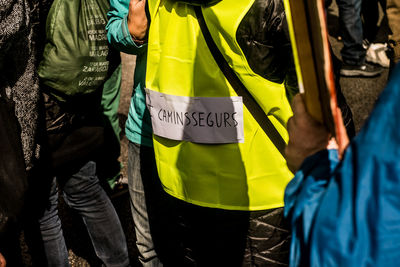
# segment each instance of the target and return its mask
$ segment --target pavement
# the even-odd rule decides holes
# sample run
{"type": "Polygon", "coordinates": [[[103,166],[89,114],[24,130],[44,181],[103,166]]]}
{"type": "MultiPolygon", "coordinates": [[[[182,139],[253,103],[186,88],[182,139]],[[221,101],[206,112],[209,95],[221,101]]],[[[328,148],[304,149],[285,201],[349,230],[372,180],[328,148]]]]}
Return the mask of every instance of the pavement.
{"type": "MultiPolygon", "coordinates": [[[[343,92],[353,113],[356,131],[359,131],[372,109],[374,104],[387,81],[388,70],[384,69],[383,74],[375,78],[349,78],[341,77],[340,82],[343,92]]],[[[102,266],[95,255],[84,225],[79,216],[65,206],[61,200],[60,207],[60,212],[63,225],[64,233],[69,250],[71,266],[102,266]]],[[[120,217],[127,238],[132,267],[140,266],[137,258],[137,251],[135,245],[135,237],[133,224],[130,211],[128,193],[112,200],[120,217]]],[[[119,115],[121,127],[124,128],[124,124],[126,120],[133,86],[133,73],[135,65],[135,56],[122,54],[122,62],[123,66],[121,100],[120,103],[119,115]]],[[[338,39],[338,31],[337,8],[334,3],[329,9],[328,23],[331,36],[330,39],[335,55],[340,58],[340,51],[342,44],[338,39]]],[[[127,159],[127,146],[128,142],[123,133],[121,142],[122,150],[120,159],[124,166],[122,173],[124,177],[127,177],[126,173],[127,159]]],[[[30,257],[29,253],[25,245],[23,245],[24,262],[25,266],[31,266],[30,257]]],[[[385,35],[385,31],[381,34],[385,35]]]]}

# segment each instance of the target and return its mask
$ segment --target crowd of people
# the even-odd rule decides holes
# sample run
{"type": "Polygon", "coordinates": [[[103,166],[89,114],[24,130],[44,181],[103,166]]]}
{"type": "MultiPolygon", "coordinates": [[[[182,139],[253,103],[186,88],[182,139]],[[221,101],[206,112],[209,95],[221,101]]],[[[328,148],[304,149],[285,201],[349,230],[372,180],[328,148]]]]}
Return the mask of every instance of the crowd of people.
{"type": "MultiPolygon", "coordinates": [[[[336,0],[339,11],[340,35],[344,45],[341,54],[342,62],[333,55],[338,101],[350,142],[340,160],[334,137],[308,114],[299,90],[283,0],[3,0],[0,9],[0,123],[7,126],[15,120],[19,126],[1,131],[0,154],[0,266],[22,266],[19,235],[22,230],[35,266],[69,266],[68,251],[58,213],[59,192],[64,197],[65,203],[81,216],[86,227],[96,255],[104,266],[130,266],[128,245],[117,213],[109,197],[119,186],[121,174],[118,111],[121,80],[120,52],[136,55],[134,81],[125,131],[128,141],[127,181],[139,263],[143,266],[173,266],[396,266],[400,242],[397,238],[400,221],[400,206],[395,189],[400,179],[396,106],[399,99],[400,68],[394,68],[400,57],[400,0],[336,0]],[[391,79],[366,126],[356,137],[351,111],[339,86],[340,76],[374,77],[382,73],[384,67],[390,67],[391,79]],[[376,44],[374,39],[378,31],[376,13],[364,6],[378,6],[379,1],[391,32],[385,44],[376,44]]],[[[325,0],[326,9],[332,3],[325,0]]]]}

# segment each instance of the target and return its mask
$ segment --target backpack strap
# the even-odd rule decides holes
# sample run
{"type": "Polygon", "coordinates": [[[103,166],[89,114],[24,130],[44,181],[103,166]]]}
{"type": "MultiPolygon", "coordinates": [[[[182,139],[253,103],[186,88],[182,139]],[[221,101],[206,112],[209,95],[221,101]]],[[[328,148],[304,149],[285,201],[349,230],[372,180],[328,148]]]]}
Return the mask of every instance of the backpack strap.
{"type": "Polygon", "coordinates": [[[215,43],[208,29],[200,6],[194,6],[195,11],[199,25],[208,47],[214,59],[221,70],[235,91],[238,96],[242,96],[243,100],[243,103],[250,112],[260,126],[267,135],[284,158],[285,156],[284,151],[286,144],[282,137],[268,117],[254,98],[241,81],[233,70],[229,65],[215,43]]]}

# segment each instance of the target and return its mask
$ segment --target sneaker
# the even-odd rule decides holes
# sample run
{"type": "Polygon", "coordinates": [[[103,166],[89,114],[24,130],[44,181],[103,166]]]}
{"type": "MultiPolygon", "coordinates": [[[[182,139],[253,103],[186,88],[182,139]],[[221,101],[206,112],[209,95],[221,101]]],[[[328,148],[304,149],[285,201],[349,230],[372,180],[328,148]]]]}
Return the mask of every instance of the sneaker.
{"type": "Polygon", "coordinates": [[[381,68],[374,65],[367,63],[365,63],[361,65],[347,65],[343,64],[340,73],[342,76],[353,77],[359,76],[366,77],[373,77],[377,76],[381,74],[383,70],[381,68]]]}
{"type": "Polygon", "coordinates": [[[369,45],[369,46],[366,53],[366,61],[372,63],[377,64],[385,68],[388,68],[390,64],[390,61],[387,55],[386,51],[388,50],[387,45],[388,44],[378,43],[373,43],[369,45]]]}

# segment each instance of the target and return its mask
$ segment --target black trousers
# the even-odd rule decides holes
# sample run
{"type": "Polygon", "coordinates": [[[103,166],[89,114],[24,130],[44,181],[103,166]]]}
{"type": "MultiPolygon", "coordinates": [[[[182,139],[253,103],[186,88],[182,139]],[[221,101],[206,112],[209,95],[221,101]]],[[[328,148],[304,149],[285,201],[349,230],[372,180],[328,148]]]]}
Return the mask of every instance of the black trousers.
{"type": "Polygon", "coordinates": [[[187,203],[166,194],[164,204],[168,202],[168,214],[165,218],[164,229],[170,234],[167,261],[163,261],[165,266],[202,266],[207,267],[264,266],[287,266],[289,257],[290,234],[283,217],[283,208],[258,211],[234,211],[203,207],[187,203]]]}

